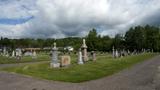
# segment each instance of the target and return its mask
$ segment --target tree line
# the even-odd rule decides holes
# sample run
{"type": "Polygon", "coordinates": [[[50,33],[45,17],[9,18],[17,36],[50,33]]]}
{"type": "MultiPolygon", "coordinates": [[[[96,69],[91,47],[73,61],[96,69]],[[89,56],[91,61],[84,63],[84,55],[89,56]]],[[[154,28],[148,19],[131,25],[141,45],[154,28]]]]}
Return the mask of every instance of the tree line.
{"type": "Polygon", "coordinates": [[[156,51],[160,51],[160,28],[155,26],[145,25],[147,26],[140,26],[132,27],[124,34],[118,34],[113,38],[110,37],[106,35],[107,36],[102,36],[98,34],[96,29],[94,28],[90,31],[86,37],[70,37],[58,39],[51,38],[45,39],[31,39],[27,38],[21,39],[10,39],[1,37],[0,42],[0,46],[1,48],[5,46],[5,47],[9,47],[13,49],[20,47],[21,48],[37,47],[41,48],[45,47],[49,47],[53,46],[53,43],[56,42],[58,47],[73,46],[75,50],[77,50],[81,47],[82,43],[82,39],[84,38],[86,39],[86,43],[89,51],[101,51],[105,52],[107,51],[111,51],[113,46],[115,47],[113,48],[120,49],[118,50],[124,49],[132,51],[135,50],[140,51],[143,49],[156,51]]]}

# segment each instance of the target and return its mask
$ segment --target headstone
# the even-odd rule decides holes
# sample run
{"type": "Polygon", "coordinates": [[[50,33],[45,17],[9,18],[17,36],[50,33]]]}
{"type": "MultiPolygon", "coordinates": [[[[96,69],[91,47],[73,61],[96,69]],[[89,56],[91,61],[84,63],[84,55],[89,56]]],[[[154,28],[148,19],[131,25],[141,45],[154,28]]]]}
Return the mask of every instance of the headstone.
{"type": "Polygon", "coordinates": [[[127,54],[130,55],[130,51],[128,49],[127,54]]]}
{"type": "Polygon", "coordinates": [[[144,49],[143,53],[146,53],[146,49],[144,49]]]}
{"type": "Polygon", "coordinates": [[[116,50],[115,53],[115,57],[118,58],[119,56],[118,50],[116,50]]]}
{"type": "Polygon", "coordinates": [[[120,52],[120,56],[121,58],[125,56],[125,50],[124,49],[120,52]]]}
{"type": "Polygon", "coordinates": [[[9,57],[9,54],[7,50],[5,56],[8,57],[9,57]]]}
{"type": "Polygon", "coordinates": [[[85,39],[83,39],[83,43],[81,48],[82,50],[82,57],[83,61],[88,61],[87,48],[86,44],[85,39]]]}
{"type": "Polygon", "coordinates": [[[35,50],[32,55],[32,58],[35,59],[37,58],[37,55],[35,50]]]}
{"type": "Polygon", "coordinates": [[[154,52],[152,48],[151,52],[153,53],[154,52]]]}
{"type": "Polygon", "coordinates": [[[16,59],[19,60],[21,59],[22,53],[21,49],[16,49],[16,59]]]}
{"type": "Polygon", "coordinates": [[[115,58],[115,50],[113,45],[112,52],[112,57],[115,58]]]}
{"type": "Polygon", "coordinates": [[[22,55],[22,51],[23,50],[19,49],[19,54],[20,58],[22,55]]]}
{"type": "Polygon", "coordinates": [[[71,61],[70,56],[66,55],[65,56],[61,56],[60,64],[62,67],[65,66],[69,66],[71,61]]]}
{"type": "Polygon", "coordinates": [[[135,56],[136,55],[138,54],[136,48],[134,51],[135,56]]]}
{"type": "Polygon", "coordinates": [[[12,53],[12,57],[15,57],[15,51],[13,49],[12,53]]]}
{"type": "Polygon", "coordinates": [[[52,59],[50,65],[51,68],[55,68],[60,67],[60,63],[58,61],[58,57],[57,50],[58,50],[56,46],[56,43],[54,43],[54,47],[52,49],[52,59]]]}
{"type": "Polygon", "coordinates": [[[30,51],[28,51],[24,53],[24,56],[33,56],[33,53],[30,51]]]}
{"type": "Polygon", "coordinates": [[[128,54],[126,50],[124,50],[124,56],[128,56],[128,54]]]}
{"type": "Polygon", "coordinates": [[[0,48],[0,55],[2,55],[3,50],[0,48]]]}
{"type": "Polygon", "coordinates": [[[19,54],[19,53],[17,49],[15,54],[16,54],[17,57],[19,54]]]}
{"type": "Polygon", "coordinates": [[[78,58],[78,64],[84,64],[83,60],[82,59],[82,54],[81,49],[79,49],[78,58]]]}
{"type": "Polygon", "coordinates": [[[96,59],[96,55],[95,51],[92,51],[91,54],[92,60],[95,61],[96,59]]]}
{"type": "Polygon", "coordinates": [[[3,56],[7,55],[6,54],[6,47],[3,47],[3,56]]]}

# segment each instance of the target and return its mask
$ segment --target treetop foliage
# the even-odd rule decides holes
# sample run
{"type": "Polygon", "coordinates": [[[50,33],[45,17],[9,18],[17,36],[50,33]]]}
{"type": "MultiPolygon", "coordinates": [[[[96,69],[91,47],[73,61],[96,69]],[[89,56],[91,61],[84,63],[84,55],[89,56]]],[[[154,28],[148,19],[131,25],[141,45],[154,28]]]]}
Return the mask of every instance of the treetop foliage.
{"type": "MultiPolygon", "coordinates": [[[[113,46],[117,49],[135,50],[141,51],[143,49],[148,49],[156,51],[160,51],[160,28],[153,26],[147,25],[145,26],[141,26],[131,27],[125,34],[125,35],[118,34],[113,38],[108,37],[110,36],[104,36],[98,35],[98,34],[95,28],[94,28],[90,31],[89,32],[87,36],[85,37],[87,46],[89,51],[111,51],[113,46]]],[[[1,37],[0,42],[0,46],[1,48],[5,46],[5,47],[9,47],[13,49],[17,48],[18,47],[22,48],[37,47],[42,48],[46,47],[50,47],[52,46],[54,42],[56,42],[58,47],[61,47],[72,46],[77,50],[81,47],[83,38],[77,37],[71,37],[59,39],[54,40],[56,39],[53,38],[52,40],[51,38],[45,39],[28,39],[30,38],[22,39],[10,39],[1,37]]]]}

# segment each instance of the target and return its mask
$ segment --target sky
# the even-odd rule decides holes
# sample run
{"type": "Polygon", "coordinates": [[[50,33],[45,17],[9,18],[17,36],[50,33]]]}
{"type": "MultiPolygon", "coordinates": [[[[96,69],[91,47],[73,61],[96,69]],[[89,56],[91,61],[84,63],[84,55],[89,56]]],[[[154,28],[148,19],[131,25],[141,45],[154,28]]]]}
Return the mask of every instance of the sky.
{"type": "Polygon", "coordinates": [[[53,38],[76,37],[82,37],[87,35],[89,31],[93,28],[97,29],[98,34],[104,35],[108,35],[112,37],[118,33],[123,34],[131,27],[139,25],[145,25],[147,24],[159,26],[160,24],[160,0],[0,0],[0,36],[4,37],[13,38],[53,38]]]}

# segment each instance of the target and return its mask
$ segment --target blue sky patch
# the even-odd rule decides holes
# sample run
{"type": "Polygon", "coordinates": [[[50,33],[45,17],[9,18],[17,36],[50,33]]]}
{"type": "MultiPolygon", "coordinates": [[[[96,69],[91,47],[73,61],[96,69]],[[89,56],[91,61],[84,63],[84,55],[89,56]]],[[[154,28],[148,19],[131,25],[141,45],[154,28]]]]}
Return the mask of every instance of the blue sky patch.
{"type": "Polygon", "coordinates": [[[34,16],[29,16],[31,17],[23,18],[0,18],[0,24],[12,25],[21,24],[22,24],[34,18],[34,16]]]}

